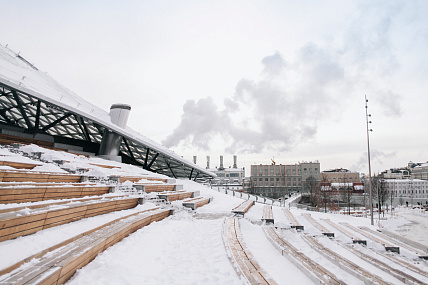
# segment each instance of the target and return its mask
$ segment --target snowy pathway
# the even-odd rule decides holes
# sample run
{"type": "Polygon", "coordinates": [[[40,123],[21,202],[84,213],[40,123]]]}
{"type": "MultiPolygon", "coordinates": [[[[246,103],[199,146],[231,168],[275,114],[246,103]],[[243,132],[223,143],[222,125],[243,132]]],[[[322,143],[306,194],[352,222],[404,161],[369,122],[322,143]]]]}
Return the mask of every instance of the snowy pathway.
{"type": "Polygon", "coordinates": [[[221,234],[223,218],[213,219],[194,219],[188,211],[181,211],[160,222],[154,223],[138,231],[98,256],[94,261],[76,273],[74,277],[70,280],[68,284],[205,284],[242,284],[227,257],[221,234]]]}

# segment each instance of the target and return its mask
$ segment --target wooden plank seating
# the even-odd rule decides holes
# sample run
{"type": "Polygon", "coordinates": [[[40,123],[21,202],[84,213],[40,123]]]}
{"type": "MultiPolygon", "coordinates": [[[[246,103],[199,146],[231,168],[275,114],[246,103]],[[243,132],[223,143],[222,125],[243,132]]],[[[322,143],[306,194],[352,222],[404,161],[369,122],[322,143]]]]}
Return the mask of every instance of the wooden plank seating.
{"type": "Polygon", "coordinates": [[[73,202],[80,202],[94,200],[109,199],[128,197],[128,195],[116,195],[114,196],[100,196],[88,198],[76,198],[64,201],[60,201],[50,200],[48,201],[55,201],[53,202],[41,203],[37,203],[34,205],[30,205],[17,207],[2,209],[0,209],[0,214],[2,213],[13,212],[25,209],[35,209],[42,208],[55,205],[61,205],[73,202]]]}
{"type": "Polygon", "coordinates": [[[170,191],[168,192],[161,192],[157,194],[158,198],[161,199],[171,202],[173,201],[182,200],[188,198],[192,198],[194,194],[194,192],[186,191],[170,191]]]}
{"type": "Polygon", "coordinates": [[[400,247],[395,245],[390,244],[373,235],[368,233],[369,232],[364,232],[358,228],[351,225],[347,223],[343,223],[345,226],[357,232],[358,232],[364,236],[365,236],[383,245],[387,251],[396,252],[399,254],[400,252],[400,247]]]}
{"type": "Polygon", "coordinates": [[[346,283],[336,278],[334,274],[300,251],[294,246],[281,236],[275,228],[271,225],[269,226],[263,226],[263,229],[268,239],[277,250],[285,257],[305,274],[309,278],[316,284],[346,284],[346,283]]]}
{"type": "Polygon", "coordinates": [[[328,219],[321,219],[326,222],[330,225],[338,230],[347,236],[352,239],[353,243],[355,243],[367,245],[367,241],[356,237],[351,233],[342,227],[328,219]]]}
{"type": "Polygon", "coordinates": [[[137,182],[141,180],[142,179],[154,181],[158,181],[165,182],[168,180],[166,179],[156,177],[140,176],[120,176],[119,178],[119,182],[122,183],[126,181],[137,182]]]}
{"type": "Polygon", "coordinates": [[[74,183],[83,181],[81,175],[68,174],[48,172],[38,172],[18,170],[0,170],[0,182],[29,182],[27,181],[36,182],[55,182],[57,183],[61,182],[65,182],[74,183]]]}
{"type": "Polygon", "coordinates": [[[272,210],[272,206],[268,205],[265,205],[263,211],[262,222],[263,220],[266,224],[271,223],[273,224],[274,222],[273,214],[272,210]]]}
{"type": "Polygon", "coordinates": [[[315,220],[310,214],[307,213],[301,214],[318,229],[322,232],[322,234],[328,237],[334,237],[334,233],[333,233],[330,231],[324,226],[315,220]]]}
{"type": "Polygon", "coordinates": [[[42,165],[43,164],[31,163],[20,162],[8,161],[0,161],[0,165],[7,166],[19,169],[33,169],[34,167],[42,165]]]}
{"type": "Polygon", "coordinates": [[[238,274],[242,278],[246,280],[250,284],[278,284],[273,279],[269,278],[265,272],[254,258],[250,251],[246,248],[240,230],[238,218],[233,217],[225,219],[223,227],[223,239],[226,249],[229,253],[228,256],[238,274]]]}
{"type": "Polygon", "coordinates": [[[136,189],[144,191],[146,193],[158,192],[171,191],[175,191],[176,189],[176,185],[170,184],[150,184],[134,183],[134,186],[136,189]]]}
{"type": "Polygon", "coordinates": [[[107,194],[110,190],[110,186],[100,185],[90,185],[81,183],[77,184],[56,184],[40,183],[39,186],[36,182],[31,184],[19,184],[15,186],[11,186],[1,187],[4,185],[0,183],[0,203],[6,204],[11,203],[16,203],[40,201],[55,199],[63,199],[78,198],[88,196],[93,196],[107,194]]]}
{"type": "Polygon", "coordinates": [[[236,214],[244,216],[243,215],[254,205],[254,201],[250,200],[246,200],[240,204],[232,209],[232,213],[236,214]]]}
{"type": "Polygon", "coordinates": [[[181,204],[185,207],[191,208],[193,210],[194,210],[207,204],[210,203],[211,199],[209,198],[199,197],[195,197],[197,198],[192,198],[184,200],[181,204]]]}
{"type": "Polygon", "coordinates": [[[3,241],[15,238],[21,236],[31,234],[44,229],[89,217],[103,214],[111,212],[135,207],[138,203],[138,198],[122,198],[124,199],[119,199],[104,201],[96,201],[90,200],[77,203],[71,203],[62,205],[61,209],[57,209],[53,210],[49,207],[13,212],[8,212],[0,214],[0,241],[3,241]]]}
{"type": "Polygon", "coordinates": [[[283,210],[285,214],[290,222],[291,228],[295,228],[297,230],[304,230],[304,226],[300,224],[291,212],[291,211],[286,208],[283,208],[283,210]]]}
{"type": "Polygon", "coordinates": [[[107,224],[92,231],[87,232],[33,256],[32,255],[31,264],[26,265],[23,261],[7,269],[8,274],[0,275],[0,284],[32,284],[63,284],[78,270],[94,259],[98,254],[121,240],[137,230],[155,221],[159,221],[169,216],[171,210],[165,209],[156,209],[135,214],[107,224]]]}
{"type": "Polygon", "coordinates": [[[14,136],[1,133],[0,134],[0,144],[7,145],[14,144],[12,143],[31,144],[35,144],[44,147],[52,147],[54,143],[39,140],[21,137],[14,136]]]}

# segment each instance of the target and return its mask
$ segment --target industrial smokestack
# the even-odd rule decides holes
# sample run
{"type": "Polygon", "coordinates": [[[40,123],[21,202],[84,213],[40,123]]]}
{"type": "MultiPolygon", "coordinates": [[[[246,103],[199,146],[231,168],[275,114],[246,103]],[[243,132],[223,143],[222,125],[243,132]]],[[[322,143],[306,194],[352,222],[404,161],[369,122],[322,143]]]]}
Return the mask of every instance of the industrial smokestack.
{"type": "Polygon", "coordinates": [[[233,163],[233,168],[235,168],[236,170],[237,166],[237,155],[234,155],[233,157],[234,165],[233,163]]]}
{"type": "Polygon", "coordinates": [[[210,169],[210,156],[207,156],[207,165],[206,169],[210,169]]]}
{"type": "Polygon", "coordinates": [[[193,161],[195,165],[197,162],[197,156],[193,156],[193,161]]]}
{"type": "Polygon", "coordinates": [[[219,168],[220,170],[224,169],[223,162],[223,157],[221,154],[220,159],[220,164],[219,168]]]}

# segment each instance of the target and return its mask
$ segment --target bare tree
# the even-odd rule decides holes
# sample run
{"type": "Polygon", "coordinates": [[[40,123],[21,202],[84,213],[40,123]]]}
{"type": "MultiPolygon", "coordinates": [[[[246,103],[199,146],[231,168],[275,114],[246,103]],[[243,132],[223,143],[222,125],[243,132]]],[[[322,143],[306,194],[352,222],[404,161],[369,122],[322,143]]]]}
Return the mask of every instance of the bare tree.
{"type": "Polygon", "coordinates": [[[326,214],[327,210],[327,206],[331,204],[331,195],[332,191],[331,184],[326,175],[322,174],[320,183],[318,189],[319,190],[317,194],[318,198],[317,201],[318,201],[317,205],[319,208],[323,207],[326,214]]]}
{"type": "Polygon", "coordinates": [[[346,206],[348,210],[348,214],[350,215],[351,202],[353,195],[353,189],[351,185],[351,183],[343,182],[340,183],[339,191],[341,199],[346,205],[346,206]]]}
{"type": "Polygon", "coordinates": [[[372,178],[372,187],[375,191],[375,195],[377,199],[378,205],[379,215],[382,211],[382,208],[387,200],[389,196],[388,186],[384,179],[381,175],[374,175],[372,178]]]}
{"type": "Polygon", "coordinates": [[[311,205],[311,206],[315,206],[317,204],[316,201],[317,195],[316,195],[319,189],[320,185],[319,181],[318,181],[313,177],[311,176],[306,179],[305,184],[306,191],[309,192],[309,201],[311,205]]]}

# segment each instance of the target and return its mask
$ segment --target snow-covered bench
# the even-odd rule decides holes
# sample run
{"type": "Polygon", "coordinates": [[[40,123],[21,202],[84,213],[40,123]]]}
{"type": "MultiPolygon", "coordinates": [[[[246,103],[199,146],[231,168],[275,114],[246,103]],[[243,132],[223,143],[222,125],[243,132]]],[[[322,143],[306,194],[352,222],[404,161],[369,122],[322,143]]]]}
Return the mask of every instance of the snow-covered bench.
{"type": "Polygon", "coordinates": [[[8,212],[0,214],[0,241],[3,241],[37,232],[38,231],[55,226],[90,217],[115,211],[127,209],[137,206],[138,202],[138,198],[124,198],[120,199],[117,199],[105,201],[104,200],[92,201],[94,200],[65,204],[61,205],[59,210],[56,206],[52,209],[51,205],[44,208],[32,209],[33,210],[27,209],[14,212],[8,212]]]}
{"type": "Polygon", "coordinates": [[[195,197],[197,198],[192,198],[184,200],[182,204],[185,207],[192,208],[190,209],[194,210],[207,204],[210,203],[211,199],[209,198],[199,197],[195,197]]]}
{"type": "Polygon", "coordinates": [[[63,199],[78,198],[88,196],[92,196],[101,195],[109,193],[111,187],[103,185],[91,185],[78,183],[72,184],[67,183],[61,184],[38,183],[24,184],[17,183],[9,185],[6,183],[4,184],[0,184],[0,203],[6,204],[11,203],[16,203],[40,201],[55,199],[63,199]]]}
{"type": "Polygon", "coordinates": [[[79,269],[83,267],[95,258],[97,255],[137,230],[149,224],[154,221],[160,221],[170,215],[170,210],[158,209],[150,209],[123,217],[81,234],[36,254],[11,266],[0,272],[0,284],[14,284],[18,282],[21,284],[33,283],[42,284],[63,284],[79,269]],[[24,263],[31,261],[30,265],[24,263]]]}
{"type": "Polygon", "coordinates": [[[240,230],[239,224],[239,220],[236,218],[226,218],[223,227],[223,240],[230,260],[233,264],[235,269],[240,276],[248,282],[245,283],[252,284],[277,284],[275,281],[267,277],[267,275],[255,259],[250,251],[245,247],[240,230]]]}
{"type": "Polygon", "coordinates": [[[33,182],[53,182],[57,183],[64,182],[74,183],[82,181],[82,175],[66,174],[51,172],[37,172],[33,171],[13,170],[8,170],[0,169],[0,182],[26,182],[30,181],[33,182]]]}
{"type": "Polygon", "coordinates": [[[253,206],[255,202],[251,200],[246,200],[239,205],[232,209],[232,211],[234,214],[243,215],[253,206]]]}
{"type": "Polygon", "coordinates": [[[189,198],[191,198],[194,196],[194,192],[186,191],[169,191],[167,192],[161,192],[157,194],[158,198],[161,199],[171,202],[172,201],[181,200],[189,198]]]}
{"type": "Polygon", "coordinates": [[[283,209],[283,210],[287,217],[290,222],[291,228],[295,228],[297,230],[304,230],[304,226],[300,224],[291,212],[286,208],[283,209]]]}
{"type": "Polygon", "coordinates": [[[273,225],[274,221],[272,209],[272,206],[266,205],[265,204],[263,212],[262,221],[265,221],[266,225],[268,223],[272,223],[273,225]]]}

